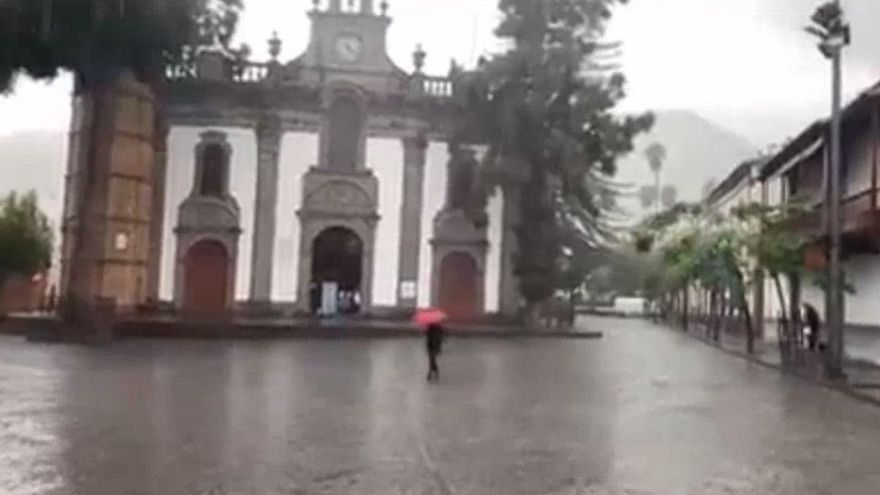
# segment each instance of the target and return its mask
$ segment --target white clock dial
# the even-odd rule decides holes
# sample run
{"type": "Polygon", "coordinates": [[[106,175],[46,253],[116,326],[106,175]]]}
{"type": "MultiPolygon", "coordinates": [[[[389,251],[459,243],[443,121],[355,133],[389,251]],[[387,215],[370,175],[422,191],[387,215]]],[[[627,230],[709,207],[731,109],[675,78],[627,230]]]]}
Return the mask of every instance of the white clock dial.
{"type": "Polygon", "coordinates": [[[342,62],[351,63],[358,62],[361,58],[363,50],[363,42],[359,37],[352,35],[344,35],[337,38],[335,46],[337,55],[342,62]]]}

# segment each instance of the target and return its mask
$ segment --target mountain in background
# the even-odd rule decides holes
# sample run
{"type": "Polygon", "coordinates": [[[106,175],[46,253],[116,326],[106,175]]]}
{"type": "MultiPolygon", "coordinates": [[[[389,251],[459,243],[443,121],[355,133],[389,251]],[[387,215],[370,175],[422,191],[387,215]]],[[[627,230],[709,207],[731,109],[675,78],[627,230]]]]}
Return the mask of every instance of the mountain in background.
{"type": "Polygon", "coordinates": [[[678,200],[691,202],[701,200],[704,195],[704,188],[712,181],[719,183],[742,161],[756,156],[758,148],[741,136],[691,111],[675,110],[657,112],[655,126],[649,134],[643,135],[636,140],[634,152],[619,161],[617,181],[625,185],[628,192],[620,201],[622,207],[637,220],[650,212],[643,209],[637,193],[641,187],[653,185],[654,180],[644,152],[649,145],[656,142],[665,146],[667,155],[661,174],[662,184],[676,186],[678,200]]]}

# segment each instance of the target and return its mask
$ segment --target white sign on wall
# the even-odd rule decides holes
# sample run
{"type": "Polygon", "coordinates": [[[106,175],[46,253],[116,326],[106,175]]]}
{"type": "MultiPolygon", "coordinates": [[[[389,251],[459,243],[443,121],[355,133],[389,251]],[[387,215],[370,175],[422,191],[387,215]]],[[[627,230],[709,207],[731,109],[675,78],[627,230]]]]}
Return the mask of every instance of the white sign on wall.
{"type": "Polygon", "coordinates": [[[409,280],[407,281],[402,281],[400,285],[400,299],[415,299],[417,296],[417,282],[409,280]]]}
{"type": "Polygon", "coordinates": [[[338,311],[338,282],[324,282],[322,285],[322,295],[321,316],[335,316],[338,311]]]}

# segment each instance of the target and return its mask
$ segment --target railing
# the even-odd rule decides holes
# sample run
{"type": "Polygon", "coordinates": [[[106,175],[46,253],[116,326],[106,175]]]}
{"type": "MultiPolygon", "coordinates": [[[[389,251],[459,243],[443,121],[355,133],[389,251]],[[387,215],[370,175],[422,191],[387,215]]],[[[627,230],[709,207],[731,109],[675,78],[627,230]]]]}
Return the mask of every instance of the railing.
{"type": "MultiPolygon", "coordinates": [[[[224,79],[237,83],[257,83],[262,82],[268,79],[270,74],[270,69],[269,64],[250,62],[229,62],[225,67],[223,80],[224,79]]],[[[198,63],[187,63],[179,65],[166,67],[165,74],[166,79],[170,81],[177,81],[199,79],[206,78],[205,75],[200,73],[198,63]]]]}
{"type": "Polygon", "coordinates": [[[245,62],[245,63],[233,65],[232,72],[232,81],[239,83],[252,83],[261,82],[267,79],[269,75],[269,66],[266,64],[245,62]]]}
{"type": "Polygon", "coordinates": [[[453,96],[453,85],[452,81],[446,78],[438,77],[424,77],[422,87],[422,94],[429,97],[448,98],[453,96]]]}
{"type": "Polygon", "coordinates": [[[188,65],[167,66],[165,72],[166,79],[170,81],[177,81],[197,78],[197,72],[194,65],[186,64],[188,65]]]}
{"type": "MultiPolygon", "coordinates": [[[[879,192],[871,187],[857,193],[846,195],[841,202],[841,213],[843,230],[844,234],[856,231],[862,228],[861,220],[865,214],[880,213],[873,202],[879,192]]],[[[819,236],[825,235],[826,226],[824,201],[813,203],[808,212],[793,221],[792,226],[810,235],[819,236]]]]}

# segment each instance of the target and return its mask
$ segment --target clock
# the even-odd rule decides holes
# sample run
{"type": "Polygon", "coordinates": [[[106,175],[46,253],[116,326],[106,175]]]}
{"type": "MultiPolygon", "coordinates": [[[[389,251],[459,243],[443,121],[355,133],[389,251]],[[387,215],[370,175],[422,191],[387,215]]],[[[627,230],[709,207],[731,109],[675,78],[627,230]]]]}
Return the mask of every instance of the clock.
{"type": "Polygon", "coordinates": [[[349,34],[340,35],[336,40],[335,45],[336,56],[343,62],[348,63],[353,63],[357,62],[361,59],[363,52],[363,41],[357,36],[349,34]]]}

